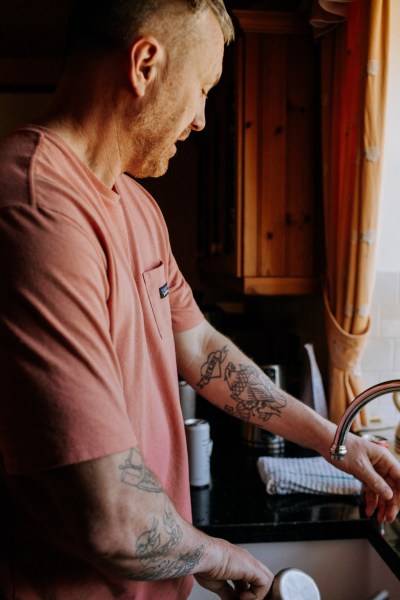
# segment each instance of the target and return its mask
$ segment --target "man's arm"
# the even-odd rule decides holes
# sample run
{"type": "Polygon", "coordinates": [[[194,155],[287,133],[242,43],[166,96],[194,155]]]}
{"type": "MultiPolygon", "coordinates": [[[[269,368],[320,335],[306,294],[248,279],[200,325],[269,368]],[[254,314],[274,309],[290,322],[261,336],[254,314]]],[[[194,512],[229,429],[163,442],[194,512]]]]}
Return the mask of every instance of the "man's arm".
{"type": "Polygon", "coordinates": [[[139,449],[133,448],[128,451],[30,476],[20,476],[11,478],[17,494],[41,499],[34,508],[34,516],[47,530],[50,522],[50,534],[60,546],[103,570],[126,579],[143,580],[167,579],[192,574],[197,576],[201,584],[217,593],[224,600],[236,598],[263,600],[274,578],[270,571],[249,553],[223,540],[210,537],[197,530],[180,516],[154,474],[147,467],[139,449]],[[227,580],[234,580],[237,590],[247,590],[247,596],[234,591],[227,580]]]}
{"type": "MultiPolygon", "coordinates": [[[[205,398],[231,415],[269,430],[301,445],[314,449],[330,462],[329,450],[336,430],[336,426],[279,388],[242,352],[229,340],[204,320],[198,327],[175,335],[175,340],[179,373],[187,381],[205,398]]],[[[351,473],[366,485],[366,512],[370,516],[378,505],[378,519],[391,521],[395,518],[400,508],[400,465],[387,450],[350,433],[347,439],[348,453],[344,461],[332,463],[338,468],[351,473]]]]}

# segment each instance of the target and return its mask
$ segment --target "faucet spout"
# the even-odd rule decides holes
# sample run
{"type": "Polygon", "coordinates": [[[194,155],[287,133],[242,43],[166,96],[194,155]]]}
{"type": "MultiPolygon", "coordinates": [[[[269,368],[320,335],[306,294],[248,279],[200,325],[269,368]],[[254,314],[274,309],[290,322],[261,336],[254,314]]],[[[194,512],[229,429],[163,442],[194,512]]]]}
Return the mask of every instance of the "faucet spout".
{"type": "Polygon", "coordinates": [[[347,453],[345,442],[348,432],[354,419],[360,410],[369,402],[378,397],[387,393],[396,392],[400,392],[400,380],[389,380],[375,385],[362,392],[352,401],[340,419],[332,445],[330,449],[330,456],[335,460],[339,461],[343,459],[347,453]]]}

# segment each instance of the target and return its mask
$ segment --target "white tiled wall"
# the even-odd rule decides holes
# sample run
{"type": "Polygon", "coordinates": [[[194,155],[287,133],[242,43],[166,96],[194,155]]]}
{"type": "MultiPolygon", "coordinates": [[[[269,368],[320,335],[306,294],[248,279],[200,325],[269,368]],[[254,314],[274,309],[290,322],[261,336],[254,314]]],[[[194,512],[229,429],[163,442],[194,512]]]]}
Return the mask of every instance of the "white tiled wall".
{"type": "MultiPolygon", "coordinates": [[[[362,361],[364,381],[367,386],[389,379],[400,379],[400,242],[399,238],[400,208],[398,177],[400,166],[400,113],[398,109],[400,101],[400,79],[398,75],[400,63],[400,2],[392,2],[391,7],[390,36],[389,79],[386,120],[385,142],[383,151],[382,192],[382,199],[380,219],[380,230],[377,259],[377,273],[371,309],[373,323],[362,361]]],[[[380,415],[389,426],[396,426],[400,421],[400,414],[389,395],[385,395],[370,402],[368,413],[380,415]]]]}
{"type": "MultiPolygon", "coordinates": [[[[400,379],[400,272],[377,272],[371,310],[372,326],[362,359],[362,367],[364,382],[367,387],[382,381],[392,379],[400,379]]],[[[380,416],[384,424],[393,425],[400,422],[400,413],[395,406],[390,395],[386,395],[374,400],[369,406],[369,414],[380,416]]]]}

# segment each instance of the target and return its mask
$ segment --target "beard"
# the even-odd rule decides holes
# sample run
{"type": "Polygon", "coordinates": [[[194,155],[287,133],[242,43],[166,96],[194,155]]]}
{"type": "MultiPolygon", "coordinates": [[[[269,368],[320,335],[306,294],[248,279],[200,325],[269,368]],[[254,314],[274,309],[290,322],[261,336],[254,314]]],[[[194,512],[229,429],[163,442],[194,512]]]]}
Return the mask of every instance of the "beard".
{"type": "Polygon", "coordinates": [[[168,169],[169,161],[176,153],[176,148],[173,142],[169,143],[162,139],[162,135],[155,140],[149,140],[148,137],[141,140],[140,144],[135,143],[132,152],[127,171],[131,175],[138,179],[147,178],[156,178],[165,174],[168,169]]]}
{"type": "Polygon", "coordinates": [[[173,118],[174,111],[168,103],[164,103],[164,107],[160,109],[160,105],[148,107],[141,115],[136,115],[131,134],[131,146],[128,150],[128,167],[125,171],[137,179],[150,178],[157,178],[165,174],[168,169],[170,160],[177,153],[176,142],[185,140],[190,134],[192,129],[190,125],[180,132],[178,122],[181,116],[178,112],[173,118]]]}
{"type": "Polygon", "coordinates": [[[192,130],[190,124],[180,133],[178,122],[180,114],[173,118],[174,110],[167,108],[167,102],[161,109],[155,106],[148,108],[149,112],[143,111],[138,120],[136,119],[132,129],[131,137],[132,141],[128,157],[129,167],[126,171],[138,179],[143,179],[149,177],[155,178],[160,177],[166,173],[169,166],[169,162],[177,153],[176,142],[187,140],[192,130]]]}
{"type": "Polygon", "coordinates": [[[155,178],[159,178],[167,172],[169,165],[169,161],[170,159],[166,157],[164,158],[159,157],[156,161],[156,159],[152,160],[153,161],[148,160],[140,165],[131,169],[128,173],[137,179],[155,178]]]}

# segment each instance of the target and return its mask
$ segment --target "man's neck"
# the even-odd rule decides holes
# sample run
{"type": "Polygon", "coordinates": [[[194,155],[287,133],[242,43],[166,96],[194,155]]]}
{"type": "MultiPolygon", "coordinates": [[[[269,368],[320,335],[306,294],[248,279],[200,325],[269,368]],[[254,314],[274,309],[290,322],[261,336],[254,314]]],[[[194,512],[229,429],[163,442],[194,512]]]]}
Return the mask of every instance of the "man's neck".
{"type": "Polygon", "coordinates": [[[90,72],[86,78],[81,76],[80,78],[64,76],[54,95],[52,103],[49,110],[38,123],[58,134],[71,148],[78,156],[107,187],[112,188],[117,178],[123,170],[123,163],[119,146],[118,129],[117,102],[113,96],[113,88],[111,80],[106,86],[102,77],[96,77],[96,73],[90,72]]]}
{"type": "Polygon", "coordinates": [[[106,122],[102,128],[90,127],[66,116],[48,115],[37,123],[51,130],[61,137],[64,141],[86,165],[103,184],[112,189],[116,179],[122,171],[116,136],[111,135],[111,132],[106,132],[107,126],[106,122]]]}

